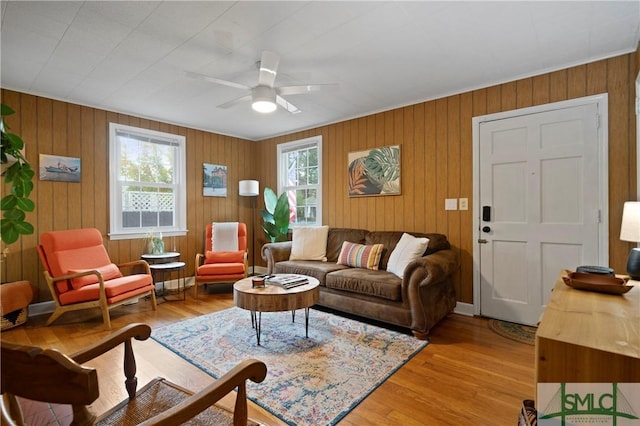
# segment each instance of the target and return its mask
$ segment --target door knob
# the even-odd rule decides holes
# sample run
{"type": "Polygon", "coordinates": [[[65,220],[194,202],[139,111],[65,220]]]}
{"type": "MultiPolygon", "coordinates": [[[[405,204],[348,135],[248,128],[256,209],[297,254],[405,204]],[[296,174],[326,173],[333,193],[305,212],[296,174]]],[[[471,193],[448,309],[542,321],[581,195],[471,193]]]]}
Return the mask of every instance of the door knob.
{"type": "Polygon", "coordinates": [[[482,229],[483,232],[487,233],[491,231],[491,228],[488,226],[484,226],[482,229]]]}

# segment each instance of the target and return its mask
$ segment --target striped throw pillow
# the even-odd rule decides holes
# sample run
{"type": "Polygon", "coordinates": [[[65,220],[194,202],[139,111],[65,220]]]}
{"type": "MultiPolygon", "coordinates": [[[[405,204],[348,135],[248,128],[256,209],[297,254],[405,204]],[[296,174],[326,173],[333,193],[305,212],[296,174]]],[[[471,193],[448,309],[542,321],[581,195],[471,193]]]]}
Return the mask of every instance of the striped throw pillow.
{"type": "Polygon", "coordinates": [[[383,244],[364,245],[345,241],[342,246],[340,254],[336,263],[348,266],[374,270],[378,270],[378,266],[382,255],[383,248],[383,244]]]}

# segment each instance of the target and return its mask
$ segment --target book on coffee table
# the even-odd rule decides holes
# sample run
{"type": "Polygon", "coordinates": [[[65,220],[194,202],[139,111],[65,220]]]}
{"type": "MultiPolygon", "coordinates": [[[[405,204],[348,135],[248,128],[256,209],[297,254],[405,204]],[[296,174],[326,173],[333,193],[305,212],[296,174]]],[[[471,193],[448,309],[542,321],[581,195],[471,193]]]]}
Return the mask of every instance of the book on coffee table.
{"type": "Polygon", "coordinates": [[[277,285],[287,289],[306,284],[309,282],[307,278],[302,276],[296,275],[290,275],[286,274],[284,275],[279,275],[268,278],[266,281],[267,284],[277,285]]]}

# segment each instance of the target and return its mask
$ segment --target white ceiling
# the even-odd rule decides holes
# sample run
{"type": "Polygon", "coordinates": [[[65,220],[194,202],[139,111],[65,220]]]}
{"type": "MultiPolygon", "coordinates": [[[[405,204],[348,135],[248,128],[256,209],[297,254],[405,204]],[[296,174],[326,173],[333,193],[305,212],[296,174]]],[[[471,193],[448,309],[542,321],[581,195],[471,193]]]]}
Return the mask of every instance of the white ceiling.
{"type": "Polygon", "coordinates": [[[340,2],[312,1],[308,2],[126,1],[2,1],[1,41],[1,84],[4,88],[219,133],[255,140],[344,120],[634,51],[640,39],[640,1],[472,2],[398,2],[368,1],[340,2]],[[250,101],[225,110],[216,106],[246,94],[241,90],[191,78],[184,71],[196,72],[252,86],[258,84],[256,64],[263,50],[271,50],[282,56],[275,86],[311,83],[339,83],[340,91],[289,96],[288,100],[303,111],[295,116],[280,108],[274,113],[265,116],[251,110],[250,101]]]}

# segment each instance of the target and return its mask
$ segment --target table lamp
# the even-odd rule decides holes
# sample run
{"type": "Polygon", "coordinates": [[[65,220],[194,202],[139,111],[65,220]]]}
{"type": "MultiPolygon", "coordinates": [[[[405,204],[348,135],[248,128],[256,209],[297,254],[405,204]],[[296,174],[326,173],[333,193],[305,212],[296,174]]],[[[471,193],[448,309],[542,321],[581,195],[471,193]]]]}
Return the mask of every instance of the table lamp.
{"type": "Polygon", "coordinates": [[[240,180],[239,183],[239,196],[245,196],[252,197],[252,207],[251,218],[251,244],[252,266],[252,271],[251,275],[255,275],[255,243],[254,226],[255,204],[256,198],[259,194],[259,182],[256,180],[240,180]]]}
{"type": "MultiPolygon", "coordinates": [[[[624,203],[621,229],[620,236],[620,240],[637,243],[640,242],[640,202],[636,202],[629,201],[624,203]]],[[[629,254],[626,268],[628,273],[633,280],[640,280],[640,248],[634,247],[629,254]]]]}

